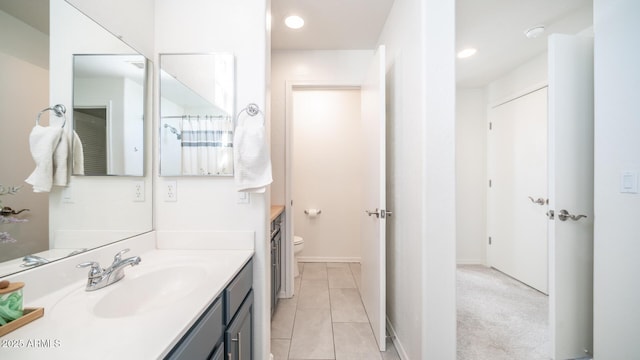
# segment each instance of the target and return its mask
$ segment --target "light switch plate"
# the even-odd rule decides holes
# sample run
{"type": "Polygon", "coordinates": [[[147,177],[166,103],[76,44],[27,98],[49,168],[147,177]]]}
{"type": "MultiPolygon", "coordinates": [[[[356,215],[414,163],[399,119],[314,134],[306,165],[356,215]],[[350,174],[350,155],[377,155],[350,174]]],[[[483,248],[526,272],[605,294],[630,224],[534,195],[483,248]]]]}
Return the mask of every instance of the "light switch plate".
{"type": "Polygon", "coordinates": [[[638,193],[638,172],[630,172],[629,171],[621,173],[620,193],[631,193],[635,194],[638,193]]]}
{"type": "Polygon", "coordinates": [[[237,201],[238,204],[249,204],[250,202],[250,194],[247,192],[238,192],[238,196],[237,201]]]}

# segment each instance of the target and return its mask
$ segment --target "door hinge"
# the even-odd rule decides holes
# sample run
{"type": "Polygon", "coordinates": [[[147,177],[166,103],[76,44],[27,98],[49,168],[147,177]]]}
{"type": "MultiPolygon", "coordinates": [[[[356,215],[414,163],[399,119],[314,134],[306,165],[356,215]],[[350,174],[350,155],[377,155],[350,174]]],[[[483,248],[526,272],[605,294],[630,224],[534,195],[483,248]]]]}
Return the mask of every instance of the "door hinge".
{"type": "Polygon", "coordinates": [[[488,237],[488,244],[491,245],[492,243],[492,237],[488,237]]]}
{"type": "Polygon", "coordinates": [[[492,122],[489,122],[489,130],[492,130],[492,122]]]}
{"type": "Polygon", "coordinates": [[[491,189],[492,185],[492,181],[490,178],[488,181],[488,185],[491,189]]]}

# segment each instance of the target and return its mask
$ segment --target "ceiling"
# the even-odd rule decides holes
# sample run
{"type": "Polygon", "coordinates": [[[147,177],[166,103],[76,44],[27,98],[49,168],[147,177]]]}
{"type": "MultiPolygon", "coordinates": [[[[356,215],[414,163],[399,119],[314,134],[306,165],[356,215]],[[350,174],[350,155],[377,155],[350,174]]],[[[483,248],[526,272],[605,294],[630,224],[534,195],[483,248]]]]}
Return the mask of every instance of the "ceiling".
{"type": "Polygon", "coordinates": [[[456,60],[457,86],[462,87],[481,87],[496,79],[537,55],[546,51],[548,35],[552,33],[575,34],[590,27],[592,23],[592,0],[456,0],[456,52],[468,46],[477,48],[477,54],[469,58],[456,60]],[[523,31],[537,25],[544,25],[546,32],[541,36],[532,40],[526,37],[523,31]]]}
{"type": "MultiPolygon", "coordinates": [[[[457,84],[461,87],[480,87],[485,85],[546,50],[547,35],[553,32],[574,34],[592,26],[592,0],[456,0],[456,32],[457,50],[467,46],[478,48],[478,53],[470,58],[456,60],[457,84]],[[542,24],[548,30],[537,39],[529,39],[524,36],[525,29],[542,24]]],[[[272,50],[374,49],[392,4],[393,0],[272,0],[272,50]],[[305,26],[298,30],[290,30],[283,25],[284,18],[291,14],[301,15],[305,20],[305,26]]]]}
{"type": "MultiPolygon", "coordinates": [[[[592,23],[592,0],[456,0],[456,32],[457,50],[469,46],[477,48],[478,52],[474,57],[456,60],[457,86],[462,87],[480,87],[485,85],[546,50],[547,35],[551,33],[575,33],[590,27],[592,23]],[[524,30],[539,24],[545,25],[547,31],[540,37],[530,40],[524,36],[524,30]]],[[[272,50],[322,50],[373,49],[377,44],[377,40],[395,0],[272,0],[272,50]],[[283,19],[290,14],[302,15],[306,23],[302,29],[292,30],[284,27],[283,19]]],[[[0,9],[49,34],[49,0],[0,0],[0,9]]]]}
{"type": "Polygon", "coordinates": [[[363,49],[374,49],[387,16],[394,1],[389,0],[271,0],[272,22],[272,49],[325,50],[363,49]],[[293,14],[298,15],[305,19],[305,26],[297,30],[287,29],[283,22],[284,18],[293,14]]]}

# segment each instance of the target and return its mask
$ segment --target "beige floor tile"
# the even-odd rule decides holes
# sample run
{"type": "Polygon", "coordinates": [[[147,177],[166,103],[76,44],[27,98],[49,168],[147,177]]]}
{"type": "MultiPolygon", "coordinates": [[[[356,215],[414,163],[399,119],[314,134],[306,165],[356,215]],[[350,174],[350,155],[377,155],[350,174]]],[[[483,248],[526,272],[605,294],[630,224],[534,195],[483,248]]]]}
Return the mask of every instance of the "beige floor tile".
{"type": "Polygon", "coordinates": [[[350,263],[350,267],[356,284],[359,290],[361,288],[360,283],[361,285],[361,267],[359,263],[350,263]]]}
{"type": "Polygon", "coordinates": [[[332,318],[332,322],[363,322],[368,324],[369,321],[361,300],[358,290],[354,288],[355,289],[330,289],[330,294],[332,318]]]}
{"type": "Polygon", "coordinates": [[[301,281],[301,277],[299,276],[294,279],[294,296],[296,296],[299,294],[301,281]]]}
{"type": "Polygon", "coordinates": [[[330,311],[329,309],[298,309],[296,317],[289,355],[290,359],[335,359],[333,339],[333,334],[330,311]]]}
{"type": "Polygon", "coordinates": [[[369,323],[333,323],[336,359],[337,360],[367,360],[382,359],[379,351],[369,323]]]}
{"type": "Polygon", "coordinates": [[[297,306],[296,302],[291,299],[280,299],[278,305],[271,321],[271,339],[291,339],[297,306]]]}
{"type": "Polygon", "coordinates": [[[356,360],[360,359],[371,360],[376,359],[399,360],[399,356],[392,342],[387,341],[387,352],[379,352],[358,291],[360,280],[360,263],[300,263],[302,275],[294,279],[294,297],[290,299],[281,299],[271,324],[271,350],[276,360],[331,360],[335,359],[356,360]]]}
{"type": "Polygon", "coordinates": [[[274,360],[288,360],[289,356],[290,340],[284,339],[271,339],[271,352],[274,356],[274,360]]]}
{"type": "Polygon", "coordinates": [[[328,268],[327,271],[329,283],[329,288],[357,288],[351,271],[348,266],[344,268],[328,268]]]}
{"type": "Polygon", "coordinates": [[[304,272],[302,275],[302,280],[327,280],[327,268],[325,263],[305,263],[304,268],[304,272]]]}
{"type": "Polygon", "coordinates": [[[297,302],[299,309],[308,309],[319,308],[330,309],[330,302],[328,284],[328,280],[306,280],[302,279],[299,295],[297,302]]]}

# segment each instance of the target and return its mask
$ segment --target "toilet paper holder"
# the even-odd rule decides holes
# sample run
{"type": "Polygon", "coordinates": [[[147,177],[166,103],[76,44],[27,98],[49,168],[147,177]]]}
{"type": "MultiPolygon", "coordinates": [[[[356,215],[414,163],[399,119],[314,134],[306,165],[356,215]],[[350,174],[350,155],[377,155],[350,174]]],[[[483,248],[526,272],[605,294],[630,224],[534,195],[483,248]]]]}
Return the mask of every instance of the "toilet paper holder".
{"type": "Polygon", "coordinates": [[[305,214],[313,216],[321,214],[323,212],[319,209],[305,209],[304,212],[305,214]]]}

